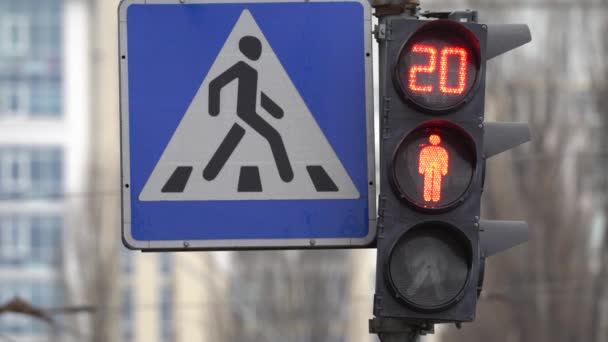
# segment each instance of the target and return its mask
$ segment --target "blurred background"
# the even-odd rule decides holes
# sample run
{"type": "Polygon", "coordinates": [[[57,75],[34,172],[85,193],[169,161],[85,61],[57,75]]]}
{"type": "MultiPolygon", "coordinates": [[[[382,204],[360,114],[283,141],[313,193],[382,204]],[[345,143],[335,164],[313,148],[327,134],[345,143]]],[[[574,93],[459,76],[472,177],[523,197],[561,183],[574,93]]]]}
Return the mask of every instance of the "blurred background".
{"type": "MultiPolygon", "coordinates": [[[[375,273],[375,250],[360,251],[165,253],[145,254],[125,250],[120,240],[118,69],[117,64],[117,0],[0,0],[0,341],[166,342],[204,341],[353,342],[378,340],[367,333],[367,320],[371,318],[375,273]]],[[[531,228],[531,241],[487,261],[486,281],[474,323],[465,324],[460,331],[448,324],[424,341],[580,341],[597,342],[608,341],[608,133],[608,0],[421,0],[423,8],[447,10],[471,8],[479,10],[481,23],[528,23],[534,42],[489,62],[485,117],[490,121],[528,121],[531,126],[534,141],[489,161],[483,209],[485,219],[527,219],[531,228]]]]}

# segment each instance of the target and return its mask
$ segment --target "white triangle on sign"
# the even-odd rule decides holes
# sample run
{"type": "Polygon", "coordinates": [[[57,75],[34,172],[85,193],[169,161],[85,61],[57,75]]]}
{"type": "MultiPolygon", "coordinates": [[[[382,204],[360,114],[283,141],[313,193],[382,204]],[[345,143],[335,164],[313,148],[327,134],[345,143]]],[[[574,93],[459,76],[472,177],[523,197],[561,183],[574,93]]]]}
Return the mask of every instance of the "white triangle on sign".
{"type": "Polygon", "coordinates": [[[235,25],[150,176],[139,196],[140,201],[261,200],[333,199],[358,199],[360,195],[351,178],[339,159],[249,11],[244,9],[235,25]],[[247,103],[255,103],[255,113],[249,115],[247,121],[258,120],[257,131],[237,114],[237,100],[239,83],[245,83],[239,72],[224,73],[228,70],[243,70],[235,67],[238,62],[248,70],[257,70],[257,88],[254,100],[247,103]],[[278,145],[276,135],[271,139],[267,129],[259,129],[269,125],[279,134],[288,159],[292,177],[280,174],[275,154],[280,148],[272,150],[270,140],[274,141],[273,146],[278,145]],[[229,81],[222,85],[219,97],[219,113],[215,116],[210,115],[209,100],[209,84],[221,75],[226,76],[229,81]],[[221,145],[231,145],[229,157],[220,159],[226,161],[211,177],[202,176],[221,145]],[[239,47],[242,38],[247,36],[255,37],[261,46],[261,54],[258,59],[246,57],[239,47]],[[232,128],[241,139],[236,143],[226,136],[232,128]],[[272,106],[281,108],[282,115],[271,115],[267,109],[272,106]],[[268,124],[260,123],[260,118],[268,124]]]}

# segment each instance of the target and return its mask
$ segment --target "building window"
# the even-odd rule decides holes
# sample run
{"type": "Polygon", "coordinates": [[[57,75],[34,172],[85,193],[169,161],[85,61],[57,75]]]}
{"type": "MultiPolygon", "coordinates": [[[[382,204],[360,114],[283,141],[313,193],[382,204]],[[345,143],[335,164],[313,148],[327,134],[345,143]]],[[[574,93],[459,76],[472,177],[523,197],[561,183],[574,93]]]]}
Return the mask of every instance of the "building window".
{"type": "Polygon", "coordinates": [[[173,306],[172,289],[169,284],[164,284],[166,285],[161,286],[160,293],[160,309],[159,307],[160,315],[160,335],[162,341],[170,342],[174,340],[174,335],[173,326],[174,322],[173,317],[173,306]]]}
{"type": "Polygon", "coordinates": [[[4,116],[58,117],[63,110],[63,0],[21,0],[17,1],[0,1],[0,70],[0,119],[4,116]]]}
{"type": "Polygon", "coordinates": [[[0,100],[0,112],[3,116],[24,117],[30,110],[29,102],[30,98],[30,93],[27,84],[22,82],[20,83],[8,83],[2,84],[2,88],[0,92],[1,97],[0,100]]]}
{"type": "Polygon", "coordinates": [[[0,255],[2,259],[10,261],[15,260],[21,260],[30,256],[31,239],[29,223],[26,217],[12,216],[8,216],[6,217],[0,217],[0,255]]]}
{"type": "Polygon", "coordinates": [[[62,241],[62,219],[58,216],[54,216],[32,215],[34,216],[10,214],[12,215],[0,215],[0,266],[21,266],[25,265],[34,266],[38,265],[47,266],[56,266],[60,260],[62,241]]]}
{"type": "Polygon", "coordinates": [[[30,37],[29,34],[30,25],[28,16],[22,15],[5,15],[0,23],[1,36],[0,45],[3,53],[9,56],[21,57],[27,54],[29,50],[30,37]]]}
{"type": "Polygon", "coordinates": [[[58,196],[62,193],[63,177],[63,155],[61,150],[57,148],[47,148],[45,149],[33,149],[30,151],[31,155],[31,167],[32,187],[31,192],[34,197],[45,197],[49,196],[53,197],[58,196]]]}
{"type": "Polygon", "coordinates": [[[61,83],[58,78],[45,80],[40,79],[31,81],[31,91],[27,94],[31,94],[29,106],[29,114],[33,117],[56,116],[62,111],[62,102],[61,83]]]}
{"type": "Polygon", "coordinates": [[[7,199],[57,197],[61,196],[63,185],[63,154],[61,148],[47,147],[37,147],[33,148],[23,147],[0,147],[0,199],[7,199]]]}
{"type": "Polygon", "coordinates": [[[60,262],[61,258],[63,235],[63,220],[58,216],[35,216],[30,218],[31,255],[30,257],[31,263],[43,265],[56,265],[60,262]]]}
{"type": "Polygon", "coordinates": [[[130,287],[125,287],[122,291],[121,309],[122,323],[122,333],[124,342],[128,342],[135,341],[135,330],[134,326],[135,318],[134,303],[133,292],[130,287]]]}
{"type": "Polygon", "coordinates": [[[62,112],[62,82],[59,76],[45,77],[40,76],[32,77],[14,75],[9,77],[17,80],[11,80],[3,79],[0,70],[0,117],[56,117],[62,112]]]}
{"type": "Polygon", "coordinates": [[[30,162],[30,157],[27,151],[19,149],[2,149],[0,152],[0,194],[14,194],[26,192],[31,188],[31,177],[29,164],[30,162]]]}

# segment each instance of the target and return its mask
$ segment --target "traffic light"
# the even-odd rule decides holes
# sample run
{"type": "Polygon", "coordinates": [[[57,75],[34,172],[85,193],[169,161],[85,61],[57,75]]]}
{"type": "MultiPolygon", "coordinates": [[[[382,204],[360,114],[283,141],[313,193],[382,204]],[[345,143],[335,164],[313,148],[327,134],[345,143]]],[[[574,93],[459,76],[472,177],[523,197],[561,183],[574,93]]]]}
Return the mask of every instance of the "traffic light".
{"type": "Polygon", "coordinates": [[[484,183],[485,159],[529,140],[528,124],[484,123],[486,61],[530,41],[530,34],[526,25],[489,25],[476,23],[477,13],[473,11],[424,13],[425,18],[392,15],[381,17],[375,34],[379,43],[380,71],[380,126],[381,154],[376,286],[374,313],[377,319],[395,319],[413,324],[426,325],[442,322],[473,321],[479,291],[483,281],[484,261],[486,257],[527,240],[527,225],[523,222],[480,221],[480,202],[484,183]]]}

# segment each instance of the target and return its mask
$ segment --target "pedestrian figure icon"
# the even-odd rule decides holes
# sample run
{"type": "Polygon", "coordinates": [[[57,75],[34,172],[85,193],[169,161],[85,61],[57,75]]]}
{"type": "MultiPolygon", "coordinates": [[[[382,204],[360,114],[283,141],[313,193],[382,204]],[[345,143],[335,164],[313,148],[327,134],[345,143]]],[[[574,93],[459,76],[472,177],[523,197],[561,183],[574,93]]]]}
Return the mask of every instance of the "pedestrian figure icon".
{"type": "MultiPolygon", "coordinates": [[[[201,81],[200,85],[184,114],[170,113],[166,115],[183,115],[171,136],[139,195],[140,201],[201,201],[359,199],[360,194],[351,177],[281,61],[249,10],[245,8],[201,81]]],[[[343,141],[341,133],[335,141],[343,141]]]]}
{"type": "MultiPolygon", "coordinates": [[[[294,174],[281,136],[276,129],[261,117],[256,111],[256,103],[258,92],[258,71],[245,62],[240,61],[211,81],[209,85],[209,114],[216,117],[220,111],[220,95],[222,88],[234,80],[238,80],[237,100],[237,116],[245,122],[252,129],[265,138],[270,146],[280,177],[285,183],[293,180],[294,174]]],[[[238,145],[247,131],[237,123],[234,124],[203,171],[203,177],[209,181],[215,179],[238,145]]],[[[258,60],[262,51],[261,42],[254,36],[245,36],[239,40],[239,51],[252,62],[258,60]]],[[[261,96],[261,105],[269,114],[278,119],[282,118],[284,114],[283,110],[268,96],[262,91],[261,96]]]]}
{"type": "Polygon", "coordinates": [[[426,146],[420,150],[418,172],[424,176],[423,187],[423,197],[426,202],[439,202],[441,198],[442,184],[442,177],[448,175],[448,170],[449,156],[447,150],[439,145],[442,142],[440,136],[436,134],[432,134],[429,138],[430,146],[426,146]]]}
{"type": "Polygon", "coordinates": [[[424,285],[433,289],[437,297],[441,298],[444,297],[445,291],[442,284],[442,274],[446,273],[446,263],[442,256],[438,255],[431,250],[425,249],[413,260],[409,270],[413,276],[413,280],[409,287],[406,290],[408,295],[413,296],[425,288],[424,285]]]}

